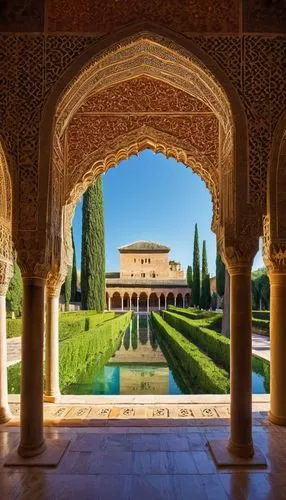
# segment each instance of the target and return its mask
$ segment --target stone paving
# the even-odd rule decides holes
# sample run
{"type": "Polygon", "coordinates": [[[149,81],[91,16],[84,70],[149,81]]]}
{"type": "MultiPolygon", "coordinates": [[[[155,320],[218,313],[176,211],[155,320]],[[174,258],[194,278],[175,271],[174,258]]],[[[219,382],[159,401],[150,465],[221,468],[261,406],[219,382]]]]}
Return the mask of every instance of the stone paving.
{"type": "Polygon", "coordinates": [[[125,427],[93,427],[77,428],[73,427],[59,428],[45,427],[45,435],[47,439],[65,439],[71,442],[57,467],[37,467],[3,466],[7,455],[16,449],[19,442],[19,428],[3,425],[0,429],[0,498],[4,500],[52,500],[134,500],[228,500],[286,500],[286,428],[276,426],[263,422],[254,422],[253,431],[254,443],[264,455],[266,460],[266,468],[261,468],[237,466],[217,469],[212,459],[208,445],[208,440],[229,438],[228,424],[222,419],[206,419],[207,424],[175,427],[169,421],[169,426],[161,427],[130,427],[125,419],[125,427]]]}

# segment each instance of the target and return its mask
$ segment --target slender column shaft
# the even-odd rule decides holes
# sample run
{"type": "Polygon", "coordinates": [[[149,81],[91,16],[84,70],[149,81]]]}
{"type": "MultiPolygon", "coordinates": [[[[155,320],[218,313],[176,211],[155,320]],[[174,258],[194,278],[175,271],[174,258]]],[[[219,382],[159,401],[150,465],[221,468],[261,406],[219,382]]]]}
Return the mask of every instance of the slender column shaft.
{"type": "Polygon", "coordinates": [[[43,435],[43,349],[44,327],[44,294],[45,280],[37,278],[23,278],[24,297],[23,320],[22,346],[21,401],[21,437],[18,452],[21,456],[25,457],[38,455],[46,449],[46,445],[43,435]]]}
{"type": "Polygon", "coordinates": [[[108,311],[111,311],[111,298],[112,297],[108,296],[108,311]]]}
{"type": "Polygon", "coordinates": [[[160,312],[160,295],[158,298],[158,309],[160,312]]]}
{"type": "Polygon", "coordinates": [[[147,296],[147,312],[149,312],[149,296],[147,296]]]}
{"type": "Polygon", "coordinates": [[[131,297],[129,297],[129,310],[133,309],[132,308],[132,304],[131,297]]]}
{"type": "Polygon", "coordinates": [[[60,394],[59,381],[59,295],[51,295],[47,294],[46,311],[46,341],[45,364],[45,371],[46,375],[45,386],[46,384],[44,400],[48,401],[54,401],[59,398],[60,394]]]}
{"type": "Polygon", "coordinates": [[[270,354],[271,358],[270,369],[270,410],[269,417],[270,421],[278,425],[286,426],[286,392],[285,388],[286,374],[286,361],[285,363],[286,348],[286,274],[269,273],[271,290],[270,291],[270,333],[271,347],[270,354]]]}
{"type": "Polygon", "coordinates": [[[139,297],[137,297],[137,314],[139,311],[139,297]]]}
{"type": "Polygon", "coordinates": [[[167,298],[165,295],[165,311],[167,308],[167,298]]]}
{"type": "Polygon", "coordinates": [[[0,424],[7,422],[11,417],[11,413],[9,409],[8,402],[8,395],[7,372],[7,351],[6,328],[6,299],[5,295],[0,295],[0,424]]]}
{"type": "Polygon", "coordinates": [[[183,295],[183,308],[185,308],[185,295],[183,295]]]}
{"type": "Polygon", "coordinates": [[[237,265],[229,269],[230,275],[230,327],[231,331],[230,362],[231,402],[231,431],[228,449],[234,454],[243,457],[250,457],[254,454],[252,438],[252,392],[251,343],[251,265],[237,265]]]}

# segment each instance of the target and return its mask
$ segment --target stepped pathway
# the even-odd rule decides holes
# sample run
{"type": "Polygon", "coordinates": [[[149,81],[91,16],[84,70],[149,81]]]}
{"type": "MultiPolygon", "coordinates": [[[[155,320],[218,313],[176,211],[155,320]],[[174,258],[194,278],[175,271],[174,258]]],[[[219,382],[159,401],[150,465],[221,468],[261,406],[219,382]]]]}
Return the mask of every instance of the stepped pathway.
{"type": "MultiPolygon", "coordinates": [[[[256,334],[252,334],[252,352],[257,356],[270,362],[270,338],[256,334]]],[[[21,337],[16,337],[7,340],[7,352],[8,366],[18,363],[21,359],[21,337]]]]}

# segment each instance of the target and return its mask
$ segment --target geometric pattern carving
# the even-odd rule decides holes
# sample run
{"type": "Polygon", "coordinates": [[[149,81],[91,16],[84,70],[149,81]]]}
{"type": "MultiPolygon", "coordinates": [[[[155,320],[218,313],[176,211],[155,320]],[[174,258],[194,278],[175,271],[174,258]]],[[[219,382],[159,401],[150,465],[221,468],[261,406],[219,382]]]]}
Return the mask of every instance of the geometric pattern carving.
{"type": "Polygon", "coordinates": [[[148,21],[163,24],[176,31],[183,32],[239,32],[239,0],[221,0],[215,3],[208,0],[180,0],[179,4],[171,0],[147,2],[140,0],[134,0],[130,2],[123,0],[100,2],[95,2],[88,0],[49,0],[48,17],[48,31],[53,32],[75,32],[82,33],[89,32],[102,33],[111,32],[124,25],[140,21],[148,21]]]}

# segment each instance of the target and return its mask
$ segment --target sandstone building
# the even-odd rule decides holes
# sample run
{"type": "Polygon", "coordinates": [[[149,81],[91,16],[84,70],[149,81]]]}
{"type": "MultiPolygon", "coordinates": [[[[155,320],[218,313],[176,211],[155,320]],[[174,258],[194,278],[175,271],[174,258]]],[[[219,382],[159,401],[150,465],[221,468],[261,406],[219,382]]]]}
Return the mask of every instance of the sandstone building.
{"type": "Polygon", "coordinates": [[[170,304],[184,307],[190,305],[190,290],[188,286],[179,262],[168,259],[170,249],[166,246],[154,242],[142,241],[138,241],[119,248],[120,256],[120,273],[107,273],[106,286],[106,290],[107,306],[109,310],[116,309],[131,309],[137,311],[145,311],[156,310],[165,308],[170,304]]]}

